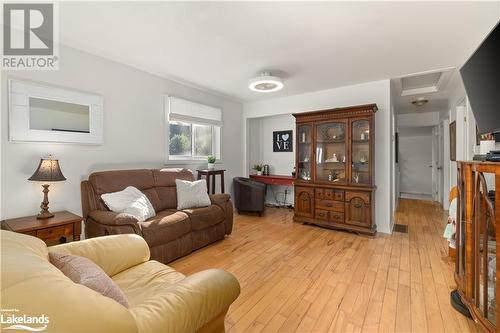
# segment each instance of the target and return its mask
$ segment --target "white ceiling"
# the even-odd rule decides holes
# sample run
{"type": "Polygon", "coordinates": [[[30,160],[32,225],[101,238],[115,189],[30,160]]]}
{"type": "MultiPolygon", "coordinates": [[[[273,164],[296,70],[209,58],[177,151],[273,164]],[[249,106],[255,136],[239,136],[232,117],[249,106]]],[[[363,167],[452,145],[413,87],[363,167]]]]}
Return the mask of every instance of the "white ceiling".
{"type": "Polygon", "coordinates": [[[104,57],[165,77],[217,92],[241,101],[248,101],[313,91],[369,81],[396,77],[406,74],[447,67],[460,67],[500,18],[500,2],[244,2],[142,2],[60,2],[60,30],[62,43],[104,57]],[[248,90],[246,81],[263,70],[269,70],[285,79],[285,88],[278,93],[262,94],[248,90]]]}
{"type": "MultiPolygon", "coordinates": [[[[393,94],[395,111],[397,114],[435,112],[444,112],[448,111],[449,105],[449,99],[451,94],[458,90],[465,91],[458,69],[453,68],[434,72],[431,72],[435,74],[439,73],[443,80],[442,84],[437,86],[438,90],[435,92],[420,93],[416,92],[414,94],[402,95],[405,78],[412,82],[424,82],[423,78],[427,77],[431,78],[431,73],[413,75],[400,78],[396,78],[392,79],[391,89],[393,94]],[[422,106],[413,105],[412,102],[419,98],[425,98],[429,102],[422,106]]],[[[434,88],[435,83],[429,81],[427,85],[423,85],[419,88],[423,90],[426,88],[434,88]]],[[[419,89],[415,89],[417,92],[419,89]]]]}

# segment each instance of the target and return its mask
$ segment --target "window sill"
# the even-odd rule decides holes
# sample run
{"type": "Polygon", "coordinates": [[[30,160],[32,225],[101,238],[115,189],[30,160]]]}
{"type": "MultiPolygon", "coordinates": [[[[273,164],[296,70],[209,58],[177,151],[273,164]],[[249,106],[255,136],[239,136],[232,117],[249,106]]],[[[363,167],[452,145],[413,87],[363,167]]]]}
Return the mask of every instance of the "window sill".
{"type": "MultiPolygon", "coordinates": [[[[185,165],[206,165],[209,163],[205,160],[168,160],[164,162],[164,165],[168,166],[185,165]]],[[[219,160],[214,163],[215,165],[219,165],[223,164],[223,162],[219,160]]]]}

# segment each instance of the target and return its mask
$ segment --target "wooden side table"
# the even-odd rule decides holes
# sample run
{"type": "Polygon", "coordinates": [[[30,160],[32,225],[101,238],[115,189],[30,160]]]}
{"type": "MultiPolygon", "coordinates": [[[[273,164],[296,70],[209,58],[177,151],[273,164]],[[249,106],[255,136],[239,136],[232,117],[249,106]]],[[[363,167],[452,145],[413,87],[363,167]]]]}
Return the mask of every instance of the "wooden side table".
{"type": "Polygon", "coordinates": [[[61,211],[59,212],[55,212],[53,217],[46,219],[37,219],[36,215],[18,218],[8,219],[1,221],[1,225],[2,229],[16,232],[38,237],[47,243],[56,240],[60,242],[66,242],[67,237],[71,236],[74,242],[80,240],[81,228],[81,223],[83,218],[67,211],[61,211]]]}
{"type": "Polygon", "coordinates": [[[225,191],[224,186],[225,188],[224,179],[224,172],[227,170],[221,169],[213,169],[211,170],[207,169],[203,169],[201,170],[197,170],[197,175],[198,173],[197,180],[201,179],[203,175],[206,177],[207,187],[207,192],[213,194],[215,194],[215,181],[216,175],[220,175],[221,183],[221,192],[225,194],[225,191]]]}

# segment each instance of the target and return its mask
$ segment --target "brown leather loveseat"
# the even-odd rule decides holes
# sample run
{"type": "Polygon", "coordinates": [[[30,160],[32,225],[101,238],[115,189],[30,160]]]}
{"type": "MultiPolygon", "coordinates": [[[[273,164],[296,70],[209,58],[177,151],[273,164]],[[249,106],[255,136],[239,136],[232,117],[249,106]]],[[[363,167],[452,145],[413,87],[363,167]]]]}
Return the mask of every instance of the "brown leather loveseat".
{"type": "Polygon", "coordinates": [[[142,236],[149,245],[152,259],[166,263],[223,238],[232,233],[233,219],[233,207],[229,194],[220,194],[210,195],[211,205],[207,207],[181,210],[177,210],[177,199],[175,179],[180,179],[192,181],[194,177],[191,171],[186,169],[139,169],[137,170],[124,170],[95,172],[90,175],[88,180],[81,182],[82,202],[82,209],[85,221],[85,234],[86,238],[115,234],[135,233],[142,236]],[[156,212],[156,216],[140,223],[130,215],[126,214],[113,212],[108,209],[101,198],[102,194],[124,190],[128,186],[134,186],[143,192],[149,199],[156,212]]]}

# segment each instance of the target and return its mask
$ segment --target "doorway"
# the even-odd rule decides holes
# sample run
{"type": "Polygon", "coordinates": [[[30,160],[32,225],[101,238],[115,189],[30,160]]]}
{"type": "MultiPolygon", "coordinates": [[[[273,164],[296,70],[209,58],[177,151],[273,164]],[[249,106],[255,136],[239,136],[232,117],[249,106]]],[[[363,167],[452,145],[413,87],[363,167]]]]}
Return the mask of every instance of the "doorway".
{"type": "Polygon", "coordinates": [[[399,153],[400,175],[400,198],[406,198],[428,200],[432,201],[435,200],[435,186],[433,180],[433,167],[434,151],[433,146],[435,142],[434,133],[434,128],[430,126],[424,127],[411,127],[399,129],[399,153]]]}

